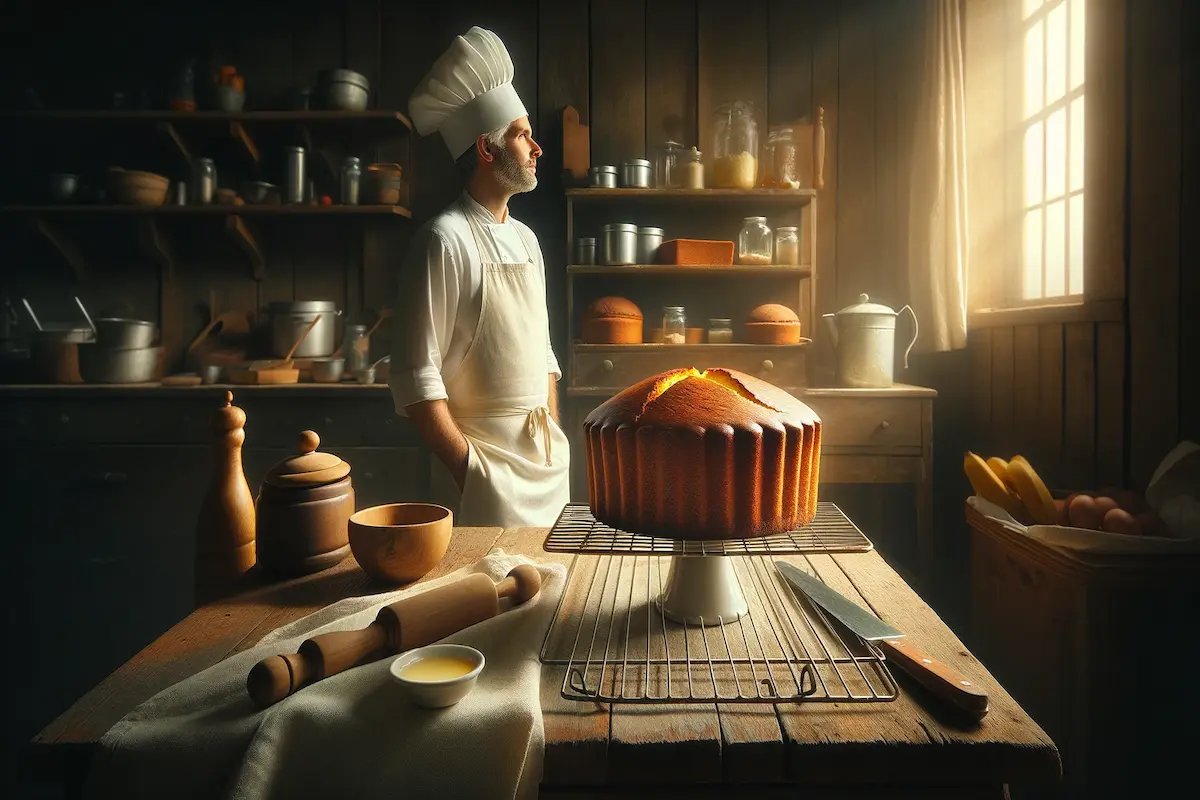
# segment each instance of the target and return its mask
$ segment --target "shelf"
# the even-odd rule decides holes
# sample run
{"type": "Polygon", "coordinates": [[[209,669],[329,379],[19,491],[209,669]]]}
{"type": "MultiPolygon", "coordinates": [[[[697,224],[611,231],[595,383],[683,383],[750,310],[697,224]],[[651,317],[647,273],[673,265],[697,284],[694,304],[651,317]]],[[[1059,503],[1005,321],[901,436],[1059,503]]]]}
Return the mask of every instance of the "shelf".
{"type": "Polygon", "coordinates": [[[7,395],[28,397],[46,395],[94,396],[109,397],[116,395],[203,395],[211,392],[214,397],[222,397],[226,391],[234,391],[235,397],[244,394],[301,394],[314,396],[345,393],[351,395],[385,394],[390,391],[387,383],[363,384],[344,382],[335,384],[315,383],[305,383],[270,385],[213,384],[192,386],[164,386],[157,382],[135,384],[0,384],[0,396],[7,395]]]}
{"type": "Polygon", "coordinates": [[[591,344],[575,341],[572,345],[576,353],[623,352],[638,353],[668,350],[672,352],[739,352],[783,351],[807,347],[811,340],[803,338],[799,344],[787,344],[721,343],[677,344],[644,343],[632,344],[591,344]]]}
{"type": "Polygon", "coordinates": [[[675,201],[722,201],[727,202],[746,201],[788,204],[807,204],[818,193],[813,189],[782,190],[778,189],[649,189],[576,187],[566,189],[566,197],[578,200],[652,200],[675,201]]]}
{"type": "Polygon", "coordinates": [[[402,112],[386,110],[346,111],[269,110],[236,112],[214,111],[126,110],[31,110],[31,111],[0,111],[0,121],[9,122],[83,123],[106,124],[152,124],[157,123],[180,124],[223,124],[238,123],[257,126],[276,125],[332,126],[352,126],[378,128],[378,134],[409,132],[413,130],[411,121],[402,112]]]}
{"type": "Polygon", "coordinates": [[[734,276],[739,275],[763,277],[772,276],[806,277],[811,274],[811,268],[807,266],[777,265],[743,265],[721,266],[697,265],[634,265],[616,266],[594,265],[568,265],[567,270],[570,275],[650,275],[661,276],[681,274],[715,276],[734,276]]]}
{"type": "Polygon", "coordinates": [[[183,205],[146,206],[128,205],[15,205],[0,207],[0,213],[63,217],[94,217],[116,215],[176,217],[211,217],[234,216],[258,217],[275,216],[303,216],[310,217],[325,216],[358,217],[394,216],[411,218],[412,213],[408,208],[397,205],[334,205],[328,206],[296,205],[214,205],[201,206],[183,205]]]}

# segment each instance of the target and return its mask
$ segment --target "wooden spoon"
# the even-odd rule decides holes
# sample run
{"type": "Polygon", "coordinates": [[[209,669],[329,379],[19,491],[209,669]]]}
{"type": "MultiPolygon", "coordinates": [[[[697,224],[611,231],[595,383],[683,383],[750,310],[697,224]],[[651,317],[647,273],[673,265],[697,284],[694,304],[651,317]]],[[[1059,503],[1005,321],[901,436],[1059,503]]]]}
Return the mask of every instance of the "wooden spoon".
{"type": "Polygon", "coordinates": [[[290,369],[293,363],[292,357],[299,346],[305,339],[320,320],[322,315],[318,313],[293,345],[282,361],[272,363],[257,369],[261,370],[290,369]]]}

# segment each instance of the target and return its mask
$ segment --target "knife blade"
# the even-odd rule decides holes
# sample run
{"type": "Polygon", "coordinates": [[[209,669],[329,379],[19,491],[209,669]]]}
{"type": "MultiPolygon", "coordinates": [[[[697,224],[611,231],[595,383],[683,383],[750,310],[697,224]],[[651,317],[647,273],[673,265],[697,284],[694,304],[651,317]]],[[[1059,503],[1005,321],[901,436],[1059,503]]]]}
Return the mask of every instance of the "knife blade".
{"type": "Polygon", "coordinates": [[[960,711],[978,720],[988,713],[988,695],[972,682],[903,639],[905,635],[870,612],[846,598],[823,582],[787,562],[774,561],[780,572],[791,585],[827,612],[855,634],[878,645],[889,661],[907,673],[937,697],[952,704],[960,711]]]}

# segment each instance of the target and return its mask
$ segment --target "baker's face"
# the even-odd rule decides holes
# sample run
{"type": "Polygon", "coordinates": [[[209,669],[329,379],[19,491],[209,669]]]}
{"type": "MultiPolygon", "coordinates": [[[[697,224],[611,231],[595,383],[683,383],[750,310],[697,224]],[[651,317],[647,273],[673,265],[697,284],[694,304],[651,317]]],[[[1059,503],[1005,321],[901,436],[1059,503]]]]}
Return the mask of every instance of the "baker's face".
{"type": "Polygon", "coordinates": [[[536,162],[542,151],[533,138],[527,115],[514,121],[506,132],[504,150],[496,152],[493,169],[496,179],[504,189],[514,194],[531,191],[537,187],[536,162]]]}

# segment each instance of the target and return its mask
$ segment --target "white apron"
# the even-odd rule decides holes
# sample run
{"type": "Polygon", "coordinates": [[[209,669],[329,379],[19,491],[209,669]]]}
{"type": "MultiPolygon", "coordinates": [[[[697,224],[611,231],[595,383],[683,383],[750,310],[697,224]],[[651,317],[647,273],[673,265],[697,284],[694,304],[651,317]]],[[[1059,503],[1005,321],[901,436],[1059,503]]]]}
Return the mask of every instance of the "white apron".
{"type": "MultiPolygon", "coordinates": [[[[475,334],[459,369],[445,381],[449,409],[469,442],[468,468],[462,493],[447,468],[435,457],[430,485],[437,501],[455,510],[455,526],[552,527],[569,498],[569,440],[548,411],[548,323],[544,291],[528,240],[521,234],[528,258],[526,263],[483,263],[481,312],[475,334]]],[[[482,254],[482,226],[464,206],[478,251],[482,254]]]]}

